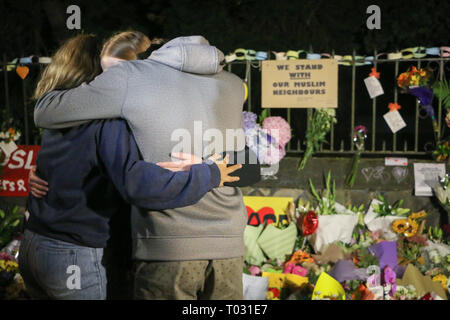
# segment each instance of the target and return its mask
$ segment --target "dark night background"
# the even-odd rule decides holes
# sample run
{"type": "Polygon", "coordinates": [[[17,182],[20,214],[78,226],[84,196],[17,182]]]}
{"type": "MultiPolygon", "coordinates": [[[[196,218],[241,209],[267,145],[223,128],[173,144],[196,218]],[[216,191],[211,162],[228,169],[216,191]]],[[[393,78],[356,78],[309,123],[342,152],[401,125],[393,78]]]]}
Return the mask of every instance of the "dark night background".
{"type": "Polygon", "coordinates": [[[114,0],[103,1],[1,0],[0,5],[1,36],[0,51],[10,57],[34,54],[51,55],[61,41],[77,32],[66,30],[66,9],[69,4],[76,4],[80,6],[82,15],[82,29],[86,32],[92,32],[104,37],[110,36],[111,32],[132,28],[145,32],[150,38],[157,37],[171,38],[182,35],[200,34],[226,53],[239,47],[261,50],[269,50],[308,49],[311,45],[317,52],[329,52],[334,48],[337,54],[348,54],[354,48],[358,54],[372,53],[374,46],[380,51],[419,45],[430,46],[448,45],[450,18],[450,0],[406,0],[384,1],[347,0],[343,1],[317,0],[266,1],[256,0],[219,0],[211,1],[189,0],[136,0],[132,1],[114,0]],[[366,8],[371,4],[378,4],[381,9],[381,30],[367,30],[366,25],[366,8]]]}
{"type": "MultiPolygon", "coordinates": [[[[399,0],[391,1],[347,0],[343,1],[307,0],[277,1],[231,0],[202,1],[198,0],[136,0],[132,1],[114,0],[105,1],[89,0],[77,1],[33,0],[0,0],[0,58],[6,57],[8,62],[17,57],[32,55],[51,56],[64,40],[80,32],[95,33],[105,39],[115,32],[130,29],[140,30],[151,38],[158,37],[169,39],[179,36],[194,35],[203,35],[214,45],[227,54],[239,48],[280,51],[303,49],[344,55],[351,54],[354,49],[357,55],[373,55],[375,49],[379,52],[391,52],[408,47],[449,45],[450,0],[399,0]],[[69,16],[65,11],[70,4],[78,4],[81,9],[81,31],[67,29],[66,21],[69,16]],[[367,15],[366,10],[372,3],[381,7],[381,30],[369,30],[366,26],[367,15]]],[[[26,81],[22,81],[14,72],[8,72],[11,115],[20,128],[24,127],[23,104],[27,104],[30,129],[29,142],[38,144],[40,140],[39,132],[33,125],[33,101],[22,99],[24,90],[29,98],[33,90],[42,66],[32,65],[26,81]]],[[[352,67],[339,67],[339,103],[334,149],[349,149],[351,144],[350,101],[352,67]]],[[[387,151],[392,149],[392,133],[381,116],[388,111],[387,106],[393,100],[396,74],[393,62],[378,65],[385,94],[377,99],[376,125],[377,129],[376,149],[380,151],[385,140],[387,151]]],[[[370,132],[372,125],[372,103],[362,81],[370,72],[371,65],[356,68],[356,124],[366,125],[370,132]]],[[[399,94],[398,103],[403,106],[402,115],[409,126],[397,133],[397,148],[403,150],[405,144],[412,150],[414,142],[415,98],[406,94],[399,94]]],[[[292,123],[294,137],[291,142],[294,149],[303,140],[306,127],[306,110],[292,110],[292,123]]],[[[434,138],[430,119],[419,119],[419,151],[429,151],[434,148],[434,138]]],[[[252,69],[252,111],[260,114],[260,71],[252,69]]],[[[245,79],[245,65],[234,65],[232,71],[245,79]]],[[[399,61],[399,72],[405,72],[412,62],[399,61]]],[[[0,110],[3,106],[4,96],[3,83],[0,78],[0,110]]],[[[272,115],[288,116],[285,110],[272,110],[272,115]]],[[[450,72],[447,62],[445,71],[447,79],[450,72]]],[[[372,148],[371,141],[367,141],[366,149],[372,148]]]]}

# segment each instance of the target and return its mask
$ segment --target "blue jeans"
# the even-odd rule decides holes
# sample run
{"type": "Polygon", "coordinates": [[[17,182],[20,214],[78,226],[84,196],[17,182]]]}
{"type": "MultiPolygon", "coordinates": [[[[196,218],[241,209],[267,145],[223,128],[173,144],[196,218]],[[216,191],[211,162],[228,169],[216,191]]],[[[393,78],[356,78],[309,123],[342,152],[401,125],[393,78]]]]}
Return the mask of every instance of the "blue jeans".
{"type": "Polygon", "coordinates": [[[40,235],[29,230],[25,230],[24,236],[19,251],[19,264],[20,272],[24,280],[27,291],[33,299],[83,300],[102,300],[106,299],[106,274],[105,269],[101,263],[103,252],[103,248],[89,248],[50,238],[40,235]]]}

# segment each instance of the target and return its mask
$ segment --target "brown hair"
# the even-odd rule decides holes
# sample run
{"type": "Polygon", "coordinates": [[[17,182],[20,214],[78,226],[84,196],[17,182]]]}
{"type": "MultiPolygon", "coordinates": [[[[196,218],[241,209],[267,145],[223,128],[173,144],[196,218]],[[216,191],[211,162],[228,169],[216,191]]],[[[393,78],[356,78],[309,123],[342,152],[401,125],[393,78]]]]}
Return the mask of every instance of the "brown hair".
{"type": "Polygon", "coordinates": [[[106,41],[101,52],[101,58],[105,56],[109,56],[125,60],[135,60],[138,58],[138,54],[146,51],[150,47],[151,43],[150,39],[145,35],[138,31],[124,31],[126,32],[121,32],[114,35],[106,41]]]}
{"type": "Polygon", "coordinates": [[[94,34],[80,34],[66,41],[58,50],[54,55],[51,62],[44,71],[38,83],[33,98],[38,99],[47,93],[56,89],[69,89],[74,88],[80,85],[84,82],[91,82],[95,77],[101,73],[101,68],[99,55],[101,50],[101,42],[94,34]]]}

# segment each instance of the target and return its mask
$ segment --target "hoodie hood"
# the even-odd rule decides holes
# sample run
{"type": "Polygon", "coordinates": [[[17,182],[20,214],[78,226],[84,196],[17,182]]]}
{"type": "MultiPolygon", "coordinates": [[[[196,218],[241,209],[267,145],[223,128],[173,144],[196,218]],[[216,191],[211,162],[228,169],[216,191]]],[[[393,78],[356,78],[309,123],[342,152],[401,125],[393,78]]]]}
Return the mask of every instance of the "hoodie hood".
{"type": "Polygon", "coordinates": [[[223,67],[221,63],[224,59],[224,55],[220,50],[215,47],[210,45],[208,41],[202,36],[190,36],[186,37],[178,37],[166,43],[160,48],[152,53],[148,59],[167,65],[180,71],[197,74],[214,74],[222,71],[223,67]]]}

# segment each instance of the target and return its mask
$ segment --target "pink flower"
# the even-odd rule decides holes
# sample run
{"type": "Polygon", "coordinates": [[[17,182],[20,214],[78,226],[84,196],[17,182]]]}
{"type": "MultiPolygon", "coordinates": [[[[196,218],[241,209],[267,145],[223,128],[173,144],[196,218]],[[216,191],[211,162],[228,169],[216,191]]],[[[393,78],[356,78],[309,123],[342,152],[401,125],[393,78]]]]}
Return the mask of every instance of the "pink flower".
{"type": "Polygon", "coordinates": [[[262,127],[267,130],[270,135],[275,138],[278,143],[284,148],[286,144],[290,141],[291,137],[291,128],[289,124],[286,120],[281,117],[277,116],[274,116],[265,118],[262,124],[262,127]]]}
{"type": "Polygon", "coordinates": [[[249,270],[252,276],[255,276],[261,273],[261,271],[259,267],[255,266],[251,266],[250,265],[249,270]]]}
{"type": "Polygon", "coordinates": [[[306,276],[307,272],[308,271],[304,268],[300,266],[295,265],[295,264],[290,262],[286,264],[283,272],[284,274],[289,273],[298,275],[303,277],[306,276]]]}
{"type": "Polygon", "coordinates": [[[9,254],[5,252],[0,252],[0,260],[10,261],[14,260],[14,257],[9,254]]]}
{"type": "Polygon", "coordinates": [[[389,293],[391,296],[395,294],[396,288],[396,274],[394,270],[388,266],[386,266],[383,271],[383,276],[384,284],[391,284],[391,289],[389,293]]]}
{"type": "Polygon", "coordinates": [[[367,280],[368,285],[371,287],[375,287],[380,285],[380,278],[379,274],[374,274],[370,276],[369,276],[367,280]]]}

